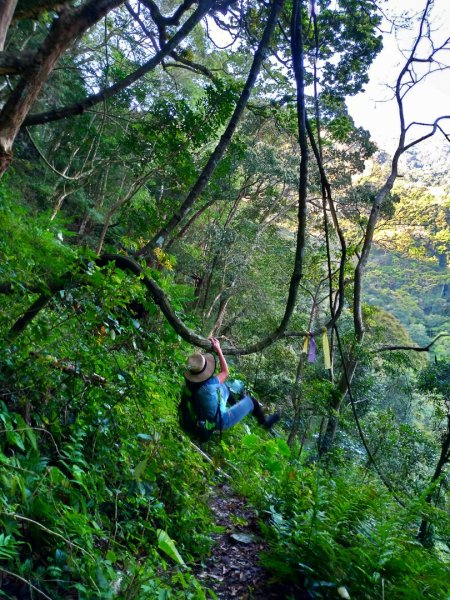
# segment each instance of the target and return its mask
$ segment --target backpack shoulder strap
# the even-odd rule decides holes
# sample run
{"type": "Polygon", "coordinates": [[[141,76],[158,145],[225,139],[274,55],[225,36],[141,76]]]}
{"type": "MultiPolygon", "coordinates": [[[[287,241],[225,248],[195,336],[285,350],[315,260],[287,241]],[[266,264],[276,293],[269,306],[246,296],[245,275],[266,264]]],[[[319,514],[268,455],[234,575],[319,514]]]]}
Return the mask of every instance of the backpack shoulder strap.
{"type": "Polygon", "coordinates": [[[220,440],[222,440],[222,434],[223,422],[221,408],[222,393],[221,391],[220,384],[217,390],[218,403],[215,418],[215,422],[217,422],[217,417],[219,417],[219,426],[220,440]]]}

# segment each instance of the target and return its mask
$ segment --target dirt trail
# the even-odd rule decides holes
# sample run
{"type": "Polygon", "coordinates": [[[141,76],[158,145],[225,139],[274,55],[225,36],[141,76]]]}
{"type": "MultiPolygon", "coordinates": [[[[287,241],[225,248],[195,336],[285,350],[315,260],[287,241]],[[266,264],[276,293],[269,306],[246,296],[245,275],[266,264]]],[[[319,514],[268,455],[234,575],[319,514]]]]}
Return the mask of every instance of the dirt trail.
{"type": "Polygon", "coordinates": [[[273,600],[292,599],[299,600],[308,597],[288,586],[281,586],[270,582],[270,574],[259,564],[259,555],[266,547],[260,535],[255,511],[248,507],[244,499],[236,495],[231,489],[229,485],[225,483],[217,486],[211,499],[210,506],[216,517],[216,525],[223,527],[225,531],[213,535],[214,543],[211,556],[203,567],[196,570],[196,577],[204,583],[205,587],[213,590],[221,600],[273,600]]]}

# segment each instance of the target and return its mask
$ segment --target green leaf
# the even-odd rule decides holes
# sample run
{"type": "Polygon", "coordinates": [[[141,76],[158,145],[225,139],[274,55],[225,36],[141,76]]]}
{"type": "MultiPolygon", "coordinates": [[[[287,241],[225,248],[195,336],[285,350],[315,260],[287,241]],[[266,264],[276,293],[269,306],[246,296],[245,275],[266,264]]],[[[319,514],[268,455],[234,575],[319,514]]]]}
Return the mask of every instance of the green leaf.
{"type": "Polygon", "coordinates": [[[284,439],[280,438],[276,440],[276,441],[279,451],[281,455],[287,458],[291,456],[291,451],[288,445],[284,439]]]}
{"type": "Polygon", "coordinates": [[[248,449],[252,449],[256,448],[259,444],[260,440],[256,435],[252,434],[251,435],[247,435],[243,438],[242,443],[243,446],[248,449]]]}
{"type": "Polygon", "coordinates": [[[36,438],[33,431],[20,414],[14,413],[14,418],[18,428],[23,429],[31,444],[34,450],[37,450],[37,445],[36,438]]]}
{"type": "Polygon", "coordinates": [[[0,536],[0,559],[11,559],[18,555],[18,551],[17,548],[20,542],[18,542],[10,535],[6,535],[2,533],[0,536]]]}
{"type": "Polygon", "coordinates": [[[186,566],[184,561],[175,546],[174,541],[170,537],[164,530],[157,529],[158,548],[164,552],[177,563],[183,566],[186,566]]]}
{"type": "Polygon", "coordinates": [[[30,428],[29,427],[26,431],[26,434],[34,450],[37,451],[38,449],[37,444],[36,437],[32,429],[30,428]]]}
{"type": "Polygon", "coordinates": [[[145,470],[147,466],[148,460],[148,458],[145,458],[145,459],[138,463],[134,469],[133,474],[134,478],[136,479],[140,479],[145,470]]]}
{"type": "Polygon", "coordinates": [[[15,445],[23,451],[25,451],[25,448],[22,440],[20,436],[17,432],[13,431],[7,431],[6,433],[6,437],[9,443],[15,445]]]}

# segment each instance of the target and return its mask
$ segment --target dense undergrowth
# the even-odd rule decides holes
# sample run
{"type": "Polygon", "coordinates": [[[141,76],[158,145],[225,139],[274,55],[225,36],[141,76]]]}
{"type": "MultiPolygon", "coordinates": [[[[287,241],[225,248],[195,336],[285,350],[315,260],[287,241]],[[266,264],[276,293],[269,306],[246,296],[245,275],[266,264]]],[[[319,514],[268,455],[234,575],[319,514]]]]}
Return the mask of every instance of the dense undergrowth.
{"type": "MultiPolygon", "coordinates": [[[[0,296],[2,304],[0,438],[1,525],[0,552],[3,597],[98,598],[214,598],[195,578],[190,567],[209,556],[213,523],[207,500],[223,470],[232,477],[233,486],[257,508],[269,547],[262,561],[278,580],[294,581],[314,598],[334,598],[347,593],[353,598],[447,598],[449,593],[447,547],[424,548],[415,539],[424,510],[440,532],[441,540],[449,536],[448,516],[424,502],[425,492],[399,505],[365,464],[363,456],[340,452],[326,464],[317,464],[314,443],[306,449],[289,448],[283,437],[272,437],[249,421],[251,432],[242,425],[208,443],[206,449],[212,456],[214,466],[206,462],[179,428],[177,416],[181,369],[190,348],[172,331],[146,296],[140,282],[113,268],[101,271],[94,267],[85,251],[80,252],[88,266],[79,274],[79,254],[62,244],[61,224],[29,227],[27,214],[4,204],[2,211],[1,280],[13,283],[11,291],[0,296]],[[21,334],[13,338],[7,331],[45,288],[49,273],[73,273],[67,284],[29,324],[21,334]],[[11,260],[16,247],[22,253],[11,260]]],[[[151,274],[168,293],[179,312],[193,293],[188,286],[175,284],[170,270],[152,269],[151,274]]]]}
{"type": "MultiPolygon", "coordinates": [[[[56,231],[37,236],[18,215],[2,207],[2,229],[11,232],[9,239],[2,237],[2,255],[7,258],[16,244],[22,248],[22,260],[2,262],[2,281],[13,281],[13,294],[2,297],[1,398],[2,441],[1,445],[2,519],[1,557],[4,570],[2,589],[13,594],[29,583],[53,597],[63,597],[75,589],[81,598],[136,597],[156,597],[165,590],[179,590],[180,597],[203,597],[203,592],[187,569],[174,569],[171,537],[175,538],[185,561],[204,556],[210,548],[206,499],[210,475],[206,465],[179,430],[176,418],[180,363],[184,362],[186,350],[172,330],[163,323],[151,305],[144,323],[130,308],[130,302],[145,301],[139,282],[130,280],[121,271],[102,274],[94,269],[83,274],[89,281],[70,282],[14,341],[6,335],[9,327],[35,297],[26,291],[29,284],[45,291],[46,266],[50,263],[52,272],[59,271],[52,258],[61,263],[61,271],[78,270],[75,254],[59,243],[56,231]]],[[[173,292],[182,295],[186,291],[179,289],[173,292]]]]}
{"type": "MultiPolygon", "coordinates": [[[[343,457],[331,472],[310,462],[307,457],[295,459],[282,439],[263,441],[253,434],[241,440],[242,448],[226,447],[226,453],[246,478],[239,481],[239,489],[257,505],[264,523],[263,530],[269,541],[269,549],[263,557],[263,564],[281,580],[298,582],[299,586],[308,590],[312,597],[329,598],[346,597],[341,587],[353,598],[447,598],[449,592],[448,575],[448,559],[437,550],[426,550],[415,540],[422,500],[417,499],[400,506],[375,478],[360,465],[350,465],[348,459],[343,457]]],[[[442,525],[446,520],[446,514],[436,511],[433,518],[442,525]]]]}

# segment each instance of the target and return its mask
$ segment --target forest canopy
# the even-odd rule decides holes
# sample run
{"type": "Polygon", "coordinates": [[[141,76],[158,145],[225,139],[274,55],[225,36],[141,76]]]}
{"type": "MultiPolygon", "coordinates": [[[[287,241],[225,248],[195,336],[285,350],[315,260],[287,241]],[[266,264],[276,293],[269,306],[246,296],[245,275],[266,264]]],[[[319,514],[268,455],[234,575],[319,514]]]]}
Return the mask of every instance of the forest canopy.
{"type": "Polygon", "coordinates": [[[450,114],[415,122],[408,109],[411,96],[432,77],[447,72],[450,43],[435,26],[435,2],[426,0],[417,15],[389,16],[386,3],[369,0],[243,0],[81,0],[4,0],[0,5],[0,365],[0,479],[0,587],[5,597],[97,598],[216,597],[194,567],[215,551],[210,539],[214,526],[207,502],[221,476],[257,510],[266,547],[262,562],[292,597],[445,598],[449,592],[448,464],[450,459],[450,335],[449,312],[450,192],[447,181],[450,114]],[[210,337],[219,338],[234,375],[245,380],[251,393],[283,414],[272,434],[241,424],[201,448],[180,429],[177,413],[185,361],[193,349],[211,350],[210,337]],[[409,29],[412,43],[404,53],[392,94],[398,113],[398,139],[390,156],[351,117],[345,99],[363,92],[388,30],[409,29]]]}

